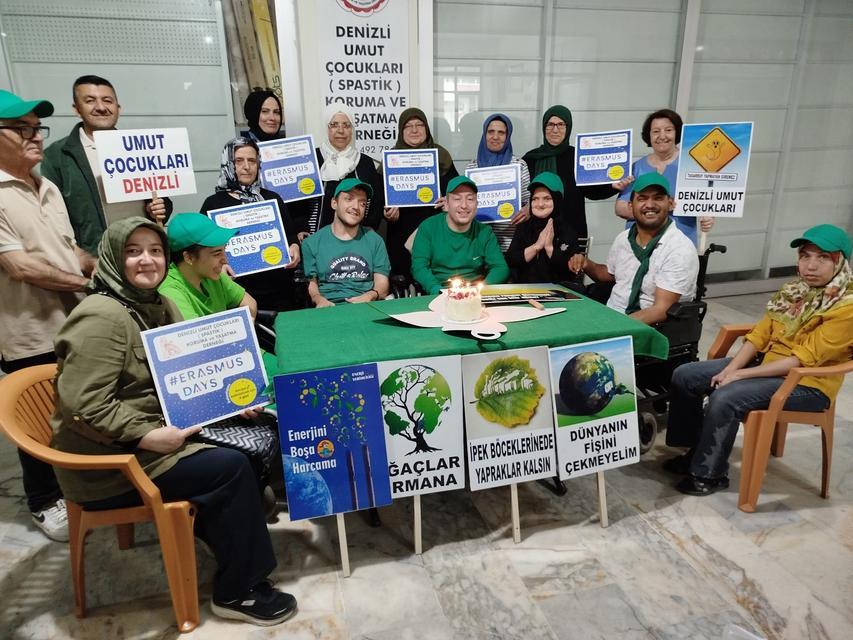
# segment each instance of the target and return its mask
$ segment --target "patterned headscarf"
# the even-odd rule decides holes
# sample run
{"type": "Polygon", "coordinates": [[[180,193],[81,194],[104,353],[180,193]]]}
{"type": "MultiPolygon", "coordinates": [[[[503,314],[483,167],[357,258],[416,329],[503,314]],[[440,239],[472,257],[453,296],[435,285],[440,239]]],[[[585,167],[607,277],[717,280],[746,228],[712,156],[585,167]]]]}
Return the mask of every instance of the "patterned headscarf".
{"type": "Polygon", "coordinates": [[[767,313],[770,318],[781,323],[784,327],[786,336],[791,337],[813,317],[821,315],[838,306],[853,303],[853,276],[848,261],[839,250],[836,259],[835,275],[824,287],[813,287],[800,277],[784,285],[770,300],[767,305],[767,313]]]}
{"type": "Polygon", "coordinates": [[[513,129],[512,123],[509,117],[500,113],[496,113],[489,116],[485,121],[483,125],[483,133],[479,145],[477,153],[477,164],[478,168],[507,165],[511,163],[513,151],[511,142],[511,138],[513,129]],[[498,152],[494,152],[488,149],[486,138],[487,131],[489,126],[495,120],[499,120],[504,123],[507,129],[507,134],[505,142],[502,148],[498,152]]]}
{"type": "Polygon", "coordinates": [[[260,154],[256,143],[248,138],[238,137],[227,142],[224,147],[221,158],[220,167],[220,174],[215,191],[223,191],[238,195],[239,202],[246,203],[256,202],[264,200],[260,192],[261,187],[260,178],[260,154]],[[237,178],[234,160],[234,154],[237,149],[246,146],[253,147],[258,154],[258,174],[251,185],[242,185],[237,178]]]}

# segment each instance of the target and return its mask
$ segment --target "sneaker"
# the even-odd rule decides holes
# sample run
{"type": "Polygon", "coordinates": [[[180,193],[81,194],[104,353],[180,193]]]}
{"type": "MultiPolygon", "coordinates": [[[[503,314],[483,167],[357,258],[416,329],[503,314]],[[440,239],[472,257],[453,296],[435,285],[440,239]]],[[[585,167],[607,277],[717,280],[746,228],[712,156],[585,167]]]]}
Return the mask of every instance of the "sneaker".
{"type": "Polygon", "coordinates": [[[219,617],[243,621],[260,626],[273,626],[285,621],[294,615],[297,609],[297,602],[294,596],[274,588],[270,582],[266,580],[252,588],[244,598],[230,601],[217,601],[215,597],[211,601],[212,612],[219,617]]]}
{"type": "Polygon", "coordinates": [[[64,499],[60,498],[54,503],[46,507],[39,511],[31,513],[34,524],[50,539],[59,542],[68,542],[69,538],[66,506],[64,499]]]}

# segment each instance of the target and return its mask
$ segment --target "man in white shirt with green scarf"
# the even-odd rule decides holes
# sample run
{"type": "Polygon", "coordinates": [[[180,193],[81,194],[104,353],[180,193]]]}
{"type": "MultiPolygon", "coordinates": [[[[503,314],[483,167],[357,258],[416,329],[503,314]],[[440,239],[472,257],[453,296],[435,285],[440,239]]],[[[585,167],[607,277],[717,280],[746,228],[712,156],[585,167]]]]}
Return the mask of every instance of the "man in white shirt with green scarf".
{"type": "Polygon", "coordinates": [[[676,302],[692,300],[695,295],[699,264],[695,246],[674,224],[671,217],[674,204],[668,179],[653,171],[640,177],[633,184],[632,195],[630,203],[636,224],[619,234],[610,248],[606,265],[597,263],[577,253],[569,262],[569,268],[578,273],[582,271],[597,282],[614,283],[607,305],[650,325],[665,320],[668,308],[676,302]]]}

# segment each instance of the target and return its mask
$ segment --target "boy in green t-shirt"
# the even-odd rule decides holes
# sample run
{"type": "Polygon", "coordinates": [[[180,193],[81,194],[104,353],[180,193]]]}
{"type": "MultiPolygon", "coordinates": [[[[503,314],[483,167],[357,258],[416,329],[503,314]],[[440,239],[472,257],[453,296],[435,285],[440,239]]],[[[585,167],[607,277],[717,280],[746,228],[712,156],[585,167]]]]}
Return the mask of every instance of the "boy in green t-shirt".
{"type": "Polygon", "coordinates": [[[333,222],[304,240],[302,245],[304,273],[311,278],[308,288],[309,295],[315,307],[325,307],[344,302],[354,303],[367,302],[383,298],[388,294],[390,263],[383,239],[371,229],[360,227],[365,215],[368,198],[372,197],[372,187],[356,178],[349,178],[341,181],[335,190],[331,205],[335,216],[333,222]]]}

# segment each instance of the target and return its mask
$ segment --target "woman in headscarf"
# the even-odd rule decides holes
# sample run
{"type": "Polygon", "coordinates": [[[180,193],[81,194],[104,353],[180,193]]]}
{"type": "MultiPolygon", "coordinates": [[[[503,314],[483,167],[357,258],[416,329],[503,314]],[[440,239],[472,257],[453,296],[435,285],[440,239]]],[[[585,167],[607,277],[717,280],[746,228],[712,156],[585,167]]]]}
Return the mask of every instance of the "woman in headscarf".
{"type": "MultiPolygon", "coordinates": [[[[55,340],[59,371],[55,382],[56,408],[51,423],[54,434],[53,446],[62,451],[92,455],[133,454],[159,490],[164,501],[189,500],[196,507],[195,534],[209,545],[219,566],[214,578],[212,609],[216,615],[264,625],[278,624],[296,612],[296,599],[278,590],[266,579],[276,564],[255,475],[246,456],[236,450],[195,444],[188,439],[201,431],[200,427],[181,429],[165,424],[140,332],[181,320],[177,307],[156,292],[165,276],[169,253],[165,230],[152,222],[136,216],[115,222],[108,227],[99,245],[99,263],[91,284],[91,294],[72,312],[55,340]]],[[[119,470],[85,471],[55,469],[65,496],[90,511],[141,505],[139,494],[119,470]]]]}
{"type": "Polygon", "coordinates": [[[559,176],[550,172],[543,172],[529,183],[530,201],[530,218],[519,224],[506,255],[506,260],[512,271],[512,281],[519,283],[566,282],[574,280],[574,274],[568,268],[568,260],[579,251],[577,234],[560,219],[559,212],[563,199],[563,186],[559,176]]]}
{"type": "Polygon", "coordinates": [[[523,158],[528,166],[531,178],[545,171],[557,174],[563,183],[565,192],[564,197],[563,218],[566,223],[576,230],[581,238],[589,237],[585,211],[585,198],[593,200],[601,200],[609,198],[624,187],[622,183],[577,187],[574,176],[575,150],[570,141],[572,125],[572,115],[569,109],[562,105],[555,105],[546,110],[542,122],[544,140],[542,145],[528,152],[523,158]]]}
{"type": "MultiPolygon", "coordinates": [[[[663,463],[664,469],[677,474],[687,474],[675,487],[682,493],[703,496],[728,487],[728,461],[740,423],[749,411],[766,409],[772,396],[782,384],[791,368],[829,366],[848,361],[853,353],[853,276],[848,262],[851,251],[851,240],[845,231],[833,225],[822,224],[811,228],[790,243],[798,249],[797,278],[786,284],[769,301],[764,316],[745,337],[744,344],[733,357],[681,365],[673,374],[667,434],[667,445],[690,448],[684,454],[663,463]],[[707,407],[703,412],[703,400],[707,396],[707,407]]],[[[820,411],[826,409],[836,396],[843,381],[843,376],[802,377],[783,408],[795,411],[820,411]]]]}
{"type": "MultiPolygon", "coordinates": [[[[661,109],[650,114],[646,117],[641,130],[641,139],[652,149],[651,153],[633,163],[630,178],[635,179],[647,173],[656,172],[665,176],[674,189],[677,180],[679,148],[683,123],[681,117],[675,112],[669,109],[661,109]]],[[[631,190],[629,181],[617,197],[614,210],[618,216],[633,223],[633,214],[630,206],[631,190]]],[[[697,217],[672,215],[676,225],[694,244],[698,246],[697,217]]],[[[714,217],[699,217],[698,222],[702,231],[708,231],[713,227],[714,217]]]]}
{"type": "Polygon", "coordinates": [[[290,203],[296,219],[305,220],[304,226],[308,228],[300,235],[300,239],[332,223],[334,216],[331,203],[336,188],[343,179],[355,178],[370,185],[374,194],[369,200],[366,214],[361,224],[375,230],[380,226],[384,204],[384,190],[375,161],[369,156],[360,152],[356,147],[355,117],[346,105],[339,103],[332,103],[324,110],[325,138],[316,150],[324,192],[322,196],[290,203]]]}
{"type": "Polygon", "coordinates": [[[245,136],[256,142],[268,141],[285,137],[285,132],[281,129],[283,120],[282,116],[283,112],[281,103],[277,95],[271,90],[267,89],[263,90],[258,89],[250,93],[244,104],[244,115],[249,126],[245,136]]]}
{"type": "Polygon", "coordinates": [[[214,194],[208,197],[201,206],[200,212],[205,214],[209,211],[249,203],[270,200],[277,202],[286,236],[289,243],[290,262],[286,267],[238,277],[239,283],[257,302],[259,308],[274,311],[291,310],[297,307],[292,270],[299,264],[301,257],[297,236],[302,227],[291,216],[290,211],[277,193],[261,187],[259,151],[256,143],[248,138],[238,137],[227,142],[221,155],[220,174],[214,194]]]}
{"type": "MultiPolygon", "coordinates": [[[[393,207],[384,209],[384,216],[388,224],[386,242],[393,275],[405,276],[411,282],[411,253],[405,246],[406,242],[423,220],[436,214],[444,205],[445,198],[441,197],[434,205],[401,208],[393,207]]],[[[398,120],[398,136],[394,149],[438,149],[440,192],[445,193],[449,181],[458,175],[451,156],[446,149],[434,141],[424,112],[417,108],[408,108],[402,112],[398,120]]]]}
{"type": "Polygon", "coordinates": [[[509,117],[500,113],[495,113],[487,117],[483,124],[483,133],[479,143],[476,159],[470,162],[465,169],[492,167],[513,164],[519,165],[521,181],[521,209],[510,220],[489,224],[491,228],[497,237],[502,251],[507,252],[517,225],[529,218],[529,206],[530,194],[528,187],[530,180],[530,174],[526,163],[513,154],[511,139],[513,128],[512,123],[509,117]]]}

